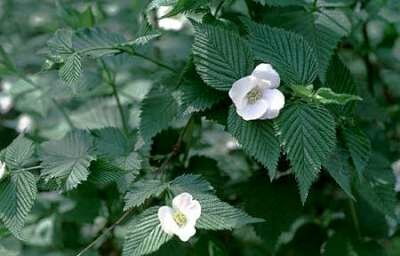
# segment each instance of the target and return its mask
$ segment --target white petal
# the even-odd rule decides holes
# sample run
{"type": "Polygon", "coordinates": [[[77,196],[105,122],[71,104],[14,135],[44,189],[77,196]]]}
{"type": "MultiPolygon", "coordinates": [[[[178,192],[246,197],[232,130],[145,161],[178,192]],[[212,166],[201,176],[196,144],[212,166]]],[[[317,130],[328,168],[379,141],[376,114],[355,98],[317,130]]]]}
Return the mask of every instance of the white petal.
{"type": "Polygon", "coordinates": [[[257,81],[254,77],[250,76],[246,76],[234,82],[230,90],[229,91],[229,95],[233,102],[237,108],[241,108],[245,105],[246,101],[245,100],[247,93],[257,85],[257,81]]]}
{"type": "Polygon", "coordinates": [[[262,63],[264,64],[259,64],[254,70],[252,74],[252,76],[256,77],[258,80],[262,81],[262,84],[267,87],[271,89],[279,87],[280,83],[280,77],[276,70],[269,64],[262,63]]]}
{"type": "Polygon", "coordinates": [[[0,160],[0,180],[5,176],[6,170],[6,164],[1,162],[0,160]]]}
{"type": "Polygon", "coordinates": [[[263,93],[263,99],[268,102],[268,108],[264,114],[261,119],[272,119],[276,118],[279,114],[281,109],[284,107],[285,103],[285,98],[283,94],[277,89],[266,89],[263,93]]]}
{"type": "Polygon", "coordinates": [[[193,199],[192,195],[186,192],[184,192],[174,197],[172,204],[173,208],[178,210],[183,209],[190,206],[191,203],[193,199]]]}
{"type": "Polygon", "coordinates": [[[182,208],[180,208],[180,210],[186,217],[188,222],[193,223],[195,224],[198,218],[200,217],[201,213],[201,207],[200,203],[196,200],[192,200],[190,204],[182,208]]]}
{"type": "Polygon", "coordinates": [[[179,228],[179,227],[175,221],[174,222],[173,215],[174,211],[171,207],[165,206],[163,206],[159,208],[158,213],[158,218],[160,222],[162,230],[166,233],[171,235],[176,233],[179,228]]]}
{"type": "Polygon", "coordinates": [[[259,100],[253,104],[247,104],[243,107],[241,108],[237,108],[236,110],[239,116],[241,116],[244,120],[248,121],[249,120],[254,120],[259,119],[264,115],[267,110],[269,106],[268,102],[263,99],[259,100]]]}
{"type": "Polygon", "coordinates": [[[189,240],[190,238],[196,234],[196,230],[194,226],[195,225],[185,225],[185,226],[181,228],[175,233],[179,238],[181,240],[185,242],[189,240]]]}

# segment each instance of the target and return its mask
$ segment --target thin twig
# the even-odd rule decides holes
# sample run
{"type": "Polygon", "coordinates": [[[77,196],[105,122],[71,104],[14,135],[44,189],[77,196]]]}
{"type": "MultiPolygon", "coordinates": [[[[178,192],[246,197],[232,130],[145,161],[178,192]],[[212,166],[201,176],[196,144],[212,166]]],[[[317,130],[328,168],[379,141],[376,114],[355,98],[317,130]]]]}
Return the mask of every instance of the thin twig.
{"type": "Polygon", "coordinates": [[[121,223],[131,214],[134,209],[135,208],[132,208],[127,211],[115,222],[109,227],[103,231],[104,232],[100,235],[92,242],[77,254],[76,256],[81,256],[88,251],[100,241],[103,237],[111,232],[115,227],[121,223]]]}
{"type": "Polygon", "coordinates": [[[353,200],[352,199],[348,199],[349,203],[349,206],[352,220],[357,234],[360,239],[361,236],[360,225],[358,219],[356,211],[353,200]]]}
{"type": "Polygon", "coordinates": [[[124,112],[120,99],[116,85],[115,79],[112,75],[104,60],[100,59],[100,62],[105,72],[106,72],[108,83],[111,86],[113,95],[116,101],[117,105],[120,115],[122,122],[124,132],[127,134],[129,133],[129,128],[124,112]]]}
{"type": "Polygon", "coordinates": [[[134,53],[130,53],[131,55],[139,57],[144,59],[150,62],[167,70],[168,70],[173,73],[179,73],[176,70],[163,63],[144,55],[137,52],[132,52],[134,53]]]}

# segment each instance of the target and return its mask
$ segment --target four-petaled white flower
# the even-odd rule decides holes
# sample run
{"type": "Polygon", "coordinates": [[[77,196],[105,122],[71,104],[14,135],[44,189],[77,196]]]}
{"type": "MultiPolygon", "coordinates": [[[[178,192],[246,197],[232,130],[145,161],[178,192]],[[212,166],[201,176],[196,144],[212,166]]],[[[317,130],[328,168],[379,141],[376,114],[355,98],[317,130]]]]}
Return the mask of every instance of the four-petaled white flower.
{"type": "Polygon", "coordinates": [[[241,78],[235,82],[229,92],[229,95],[235,105],[237,113],[246,121],[259,119],[263,120],[276,118],[279,114],[280,110],[284,107],[285,101],[284,95],[277,89],[280,84],[280,76],[270,64],[259,64],[254,70],[251,75],[241,78]]]}
{"type": "Polygon", "coordinates": [[[158,211],[158,217],[161,224],[162,230],[168,234],[173,235],[177,235],[179,239],[185,242],[189,240],[196,232],[195,225],[201,214],[201,205],[197,200],[193,200],[193,198],[191,194],[185,192],[178,195],[173,199],[172,204],[173,207],[165,206],[160,207],[158,211]]]}
{"type": "Polygon", "coordinates": [[[0,162],[0,180],[5,176],[6,172],[6,164],[1,161],[0,162]]]}

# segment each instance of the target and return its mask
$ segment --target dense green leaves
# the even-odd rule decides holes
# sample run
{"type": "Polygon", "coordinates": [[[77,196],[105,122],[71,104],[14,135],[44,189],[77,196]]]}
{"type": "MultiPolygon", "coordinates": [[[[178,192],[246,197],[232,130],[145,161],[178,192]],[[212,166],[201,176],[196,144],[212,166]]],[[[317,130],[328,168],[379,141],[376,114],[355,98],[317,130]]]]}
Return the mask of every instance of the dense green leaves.
{"type": "Polygon", "coordinates": [[[177,195],[181,193],[190,191],[190,193],[195,194],[209,193],[214,191],[214,190],[210,183],[198,175],[188,174],[177,177],[172,181],[171,181],[169,185],[172,192],[177,195]]]}
{"type": "Polygon", "coordinates": [[[140,116],[141,120],[139,129],[140,133],[144,140],[148,141],[154,136],[162,130],[168,127],[170,123],[175,117],[177,113],[178,109],[178,104],[174,96],[170,91],[165,88],[161,87],[156,87],[151,90],[143,101],[141,107],[141,112],[140,116]]]}
{"type": "Polygon", "coordinates": [[[335,48],[342,37],[349,33],[351,24],[345,14],[341,11],[321,8],[315,11],[308,11],[303,8],[285,8],[281,9],[276,9],[271,15],[267,15],[265,19],[266,23],[293,31],[302,35],[308,41],[315,51],[319,78],[324,82],[326,78],[326,73],[335,48]]]}
{"type": "Polygon", "coordinates": [[[173,237],[162,231],[159,220],[157,215],[158,207],[154,207],[148,209],[144,212],[135,218],[135,219],[129,226],[129,230],[125,237],[124,247],[122,255],[125,256],[137,255],[138,256],[148,254],[157,250],[165,243],[173,237]]]}
{"type": "Polygon", "coordinates": [[[242,226],[248,224],[256,223],[265,221],[263,219],[255,218],[250,216],[241,210],[233,207],[226,203],[219,200],[216,196],[209,194],[199,194],[194,198],[200,202],[202,208],[202,212],[200,218],[195,226],[202,229],[215,230],[228,230],[242,226]]]}
{"type": "Polygon", "coordinates": [[[4,180],[0,181],[0,219],[4,224],[15,236],[20,237],[20,232],[23,227],[28,214],[33,206],[37,194],[36,181],[35,177],[30,173],[25,171],[23,172],[13,173],[12,175],[4,180]]]}
{"type": "Polygon", "coordinates": [[[257,24],[244,19],[244,21],[248,31],[248,38],[250,46],[256,59],[271,64],[278,72],[283,81],[290,84],[299,84],[306,85],[313,82],[317,74],[317,65],[315,53],[308,43],[300,36],[280,29],[272,28],[266,25],[257,24]]]}
{"type": "Polygon", "coordinates": [[[55,141],[46,142],[42,144],[40,152],[40,158],[42,162],[43,169],[40,175],[48,181],[53,179],[66,190],[70,190],[77,187],[81,183],[86,180],[89,174],[88,168],[91,161],[96,158],[92,155],[92,140],[88,133],[83,131],[72,131],[66,135],[63,139],[55,141]]]}
{"type": "Polygon", "coordinates": [[[356,186],[357,190],[361,197],[365,200],[374,208],[382,213],[386,215],[394,216],[394,210],[396,206],[396,194],[394,190],[395,179],[389,164],[385,159],[378,155],[373,155],[367,166],[366,166],[362,177],[357,180],[356,186]]]}
{"type": "Polygon", "coordinates": [[[308,105],[301,103],[297,103],[290,106],[283,111],[277,122],[280,135],[280,140],[293,168],[294,173],[298,182],[301,196],[303,203],[305,202],[310,188],[313,182],[317,179],[322,163],[330,154],[335,146],[336,141],[335,128],[335,121],[331,114],[323,107],[316,105],[308,105]]]}
{"type": "Polygon", "coordinates": [[[275,177],[277,165],[280,154],[280,148],[279,141],[274,132],[272,121],[245,121],[236,114],[233,106],[230,110],[228,120],[228,130],[239,142],[247,153],[253,157],[267,168],[271,179],[275,177]]]}
{"type": "Polygon", "coordinates": [[[371,143],[370,141],[363,131],[357,128],[353,127],[344,127],[342,130],[345,143],[350,153],[352,161],[359,175],[362,175],[363,171],[368,163],[370,159],[371,153],[371,143]]]}
{"type": "Polygon", "coordinates": [[[236,34],[230,31],[221,28],[203,24],[194,24],[195,28],[195,39],[193,45],[194,60],[197,71],[206,84],[219,90],[229,90],[233,83],[237,80],[247,75],[249,75],[253,66],[253,59],[249,48],[245,42],[236,34]]]}
{"type": "Polygon", "coordinates": [[[162,183],[160,180],[146,180],[144,181],[140,181],[133,184],[129,190],[125,197],[125,205],[124,209],[126,210],[130,208],[136,207],[142,205],[145,201],[151,197],[156,197],[160,195],[167,187],[167,185],[162,183]]]}
{"type": "Polygon", "coordinates": [[[331,156],[322,163],[332,177],[343,190],[349,197],[354,198],[353,196],[351,187],[352,177],[351,167],[349,163],[349,156],[348,152],[341,148],[337,146],[335,150],[332,152],[331,156]]]}

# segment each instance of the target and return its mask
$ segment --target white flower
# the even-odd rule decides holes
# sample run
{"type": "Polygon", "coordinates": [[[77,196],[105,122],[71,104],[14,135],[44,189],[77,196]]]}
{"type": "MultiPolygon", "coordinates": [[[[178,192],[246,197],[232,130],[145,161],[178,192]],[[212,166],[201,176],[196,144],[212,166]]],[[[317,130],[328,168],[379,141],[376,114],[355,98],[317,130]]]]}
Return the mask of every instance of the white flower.
{"type": "Polygon", "coordinates": [[[0,114],[5,114],[9,112],[13,105],[13,101],[11,97],[9,96],[4,95],[0,95],[0,114]]]}
{"type": "Polygon", "coordinates": [[[5,176],[6,172],[6,164],[1,161],[0,162],[0,180],[5,176]]]}
{"type": "Polygon", "coordinates": [[[392,164],[392,168],[396,179],[395,186],[395,190],[396,192],[400,192],[400,160],[398,160],[392,164]]]}
{"type": "Polygon", "coordinates": [[[33,124],[33,120],[29,115],[23,114],[21,115],[20,115],[17,121],[16,129],[19,133],[28,132],[32,129],[33,124]]]}
{"type": "Polygon", "coordinates": [[[185,192],[178,195],[173,199],[172,204],[173,207],[165,206],[160,207],[158,211],[158,217],[161,224],[161,227],[164,232],[171,235],[174,234],[178,236],[182,241],[188,241],[196,232],[195,225],[201,214],[201,205],[197,200],[193,200],[193,198],[191,194],[185,192]]]}
{"type": "Polygon", "coordinates": [[[165,15],[169,13],[172,9],[173,8],[165,6],[161,6],[157,9],[157,13],[158,23],[159,27],[163,29],[168,30],[178,31],[182,29],[186,20],[185,19],[182,15],[178,15],[175,17],[173,17],[161,18],[165,15]]]}
{"type": "Polygon", "coordinates": [[[254,70],[250,76],[243,77],[235,82],[229,92],[229,95],[235,105],[237,113],[245,120],[252,120],[261,119],[263,120],[276,118],[279,114],[280,110],[284,107],[285,101],[284,95],[277,89],[280,84],[280,76],[270,64],[259,64],[254,70]]]}

